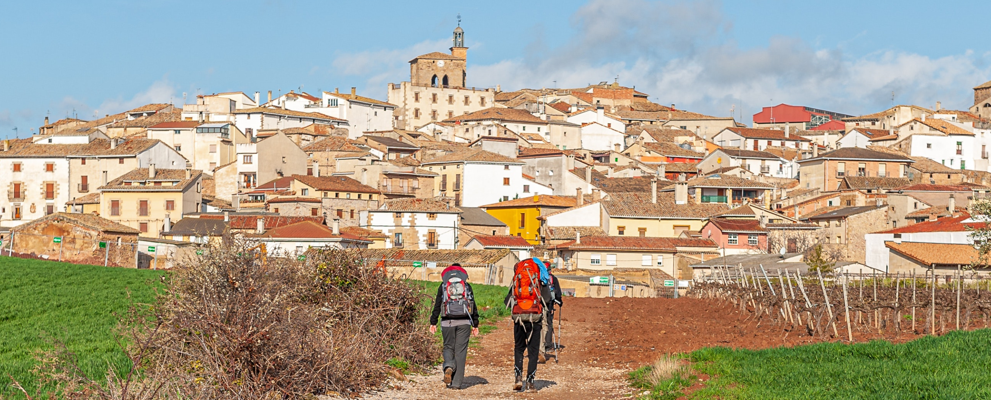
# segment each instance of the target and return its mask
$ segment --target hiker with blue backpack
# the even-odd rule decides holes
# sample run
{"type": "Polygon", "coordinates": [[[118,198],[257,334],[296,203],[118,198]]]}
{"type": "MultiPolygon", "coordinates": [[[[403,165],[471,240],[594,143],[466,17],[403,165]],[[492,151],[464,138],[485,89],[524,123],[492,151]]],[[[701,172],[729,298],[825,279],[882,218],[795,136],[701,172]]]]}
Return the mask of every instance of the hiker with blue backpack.
{"type": "Polygon", "coordinates": [[[471,285],[467,283],[468,278],[467,273],[458,263],[454,263],[442,272],[442,281],[439,287],[430,319],[430,332],[435,335],[439,316],[443,340],[443,363],[444,381],[448,388],[455,389],[462,389],[469,339],[471,335],[478,336],[478,327],[479,323],[478,314],[471,285]]]}
{"type": "Polygon", "coordinates": [[[542,261],[536,258],[531,258],[518,262],[514,268],[514,274],[510,288],[505,300],[506,307],[512,310],[512,319],[514,327],[514,362],[515,380],[513,388],[516,391],[537,391],[534,382],[538,359],[540,352],[542,322],[544,315],[544,309],[547,305],[541,294],[543,286],[547,285],[550,274],[542,261]],[[528,359],[526,375],[523,375],[523,366],[524,350],[528,359]]]}

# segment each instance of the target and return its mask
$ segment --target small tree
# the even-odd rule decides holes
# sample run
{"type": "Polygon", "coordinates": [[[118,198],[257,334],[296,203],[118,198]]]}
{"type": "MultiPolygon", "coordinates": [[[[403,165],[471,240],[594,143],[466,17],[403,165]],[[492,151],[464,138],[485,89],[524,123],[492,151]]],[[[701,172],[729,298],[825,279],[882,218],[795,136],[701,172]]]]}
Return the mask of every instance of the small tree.
{"type": "Polygon", "coordinates": [[[977,258],[973,260],[970,266],[972,268],[981,268],[989,265],[989,257],[991,257],[991,225],[986,224],[991,220],[991,200],[986,199],[970,202],[971,214],[972,219],[986,223],[975,227],[967,226],[971,233],[971,238],[977,251],[977,258]]]}
{"type": "Polygon", "coordinates": [[[825,253],[821,244],[818,244],[813,247],[805,257],[805,262],[809,267],[811,272],[819,271],[823,273],[828,273],[832,272],[835,265],[835,262],[825,253]]]}

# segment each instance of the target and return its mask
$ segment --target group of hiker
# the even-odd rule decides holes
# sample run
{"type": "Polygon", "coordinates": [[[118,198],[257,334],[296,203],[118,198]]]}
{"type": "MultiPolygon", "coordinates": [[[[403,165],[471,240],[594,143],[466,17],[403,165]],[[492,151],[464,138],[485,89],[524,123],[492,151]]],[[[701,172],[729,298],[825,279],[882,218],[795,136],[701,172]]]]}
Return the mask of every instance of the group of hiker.
{"type": "MultiPolygon", "coordinates": [[[[535,391],[534,380],[538,362],[546,362],[551,355],[557,360],[556,351],[560,345],[554,340],[554,308],[563,306],[562,292],[559,282],[550,272],[544,262],[536,258],[530,258],[515,264],[513,279],[504,301],[507,308],[511,309],[514,334],[514,365],[515,379],[513,391],[535,391]],[[527,358],[527,367],[525,375],[523,368],[524,353],[527,358]]],[[[444,270],[430,319],[430,332],[435,334],[439,316],[443,340],[443,379],[448,388],[461,389],[464,376],[469,337],[478,335],[478,312],[467,272],[456,262],[444,270]]]]}

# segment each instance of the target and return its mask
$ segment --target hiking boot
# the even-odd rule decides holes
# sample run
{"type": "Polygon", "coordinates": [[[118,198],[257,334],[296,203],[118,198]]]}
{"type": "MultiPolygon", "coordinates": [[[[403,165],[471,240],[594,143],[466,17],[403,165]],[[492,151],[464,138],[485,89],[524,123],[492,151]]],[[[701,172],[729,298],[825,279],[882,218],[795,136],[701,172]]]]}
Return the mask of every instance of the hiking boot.
{"type": "Polygon", "coordinates": [[[542,353],[538,354],[538,363],[546,363],[547,359],[545,353],[542,353]]]}
{"type": "Polygon", "coordinates": [[[443,378],[444,383],[450,386],[452,382],[454,373],[454,369],[450,367],[446,367],[444,370],[444,380],[443,378]]]}
{"type": "Polygon", "coordinates": [[[513,390],[516,391],[522,391],[523,389],[523,381],[521,375],[517,374],[515,378],[515,382],[513,386],[513,390]]]}
{"type": "Polygon", "coordinates": [[[530,375],[532,376],[528,377],[525,383],[525,388],[524,390],[528,392],[536,392],[537,390],[535,386],[534,385],[534,376],[530,375]]]}

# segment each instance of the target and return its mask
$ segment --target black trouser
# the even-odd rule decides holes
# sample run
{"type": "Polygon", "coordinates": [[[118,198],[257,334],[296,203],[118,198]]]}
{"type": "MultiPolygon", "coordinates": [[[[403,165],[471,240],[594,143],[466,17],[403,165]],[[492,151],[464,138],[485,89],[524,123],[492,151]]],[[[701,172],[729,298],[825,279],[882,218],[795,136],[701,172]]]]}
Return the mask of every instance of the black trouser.
{"type": "Polygon", "coordinates": [[[451,327],[442,327],[443,345],[443,368],[453,368],[455,372],[452,381],[451,386],[457,388],[461,386],[464,375],[467,353],[472,327],[470,324],[451,327]]]}
{"type": "Polygon", "coordinates": [[[545,353],[553,351],[555,347],[554,338],[554,314],[555,312],[553,307],[549,306],[544,309],[543,325],[544,333],[544,341],[543,350],[545,353]]]}
{"type": "Polygon", "coordinates": [[[514,335],[515,343],[514,360],[515,372],[517,376],[522,375],[523,354],[526,349],[528,360],[526,379],[533,379],[536,371],[540,341],[541,322],[520,321],[514,323],[514,335]]]}

